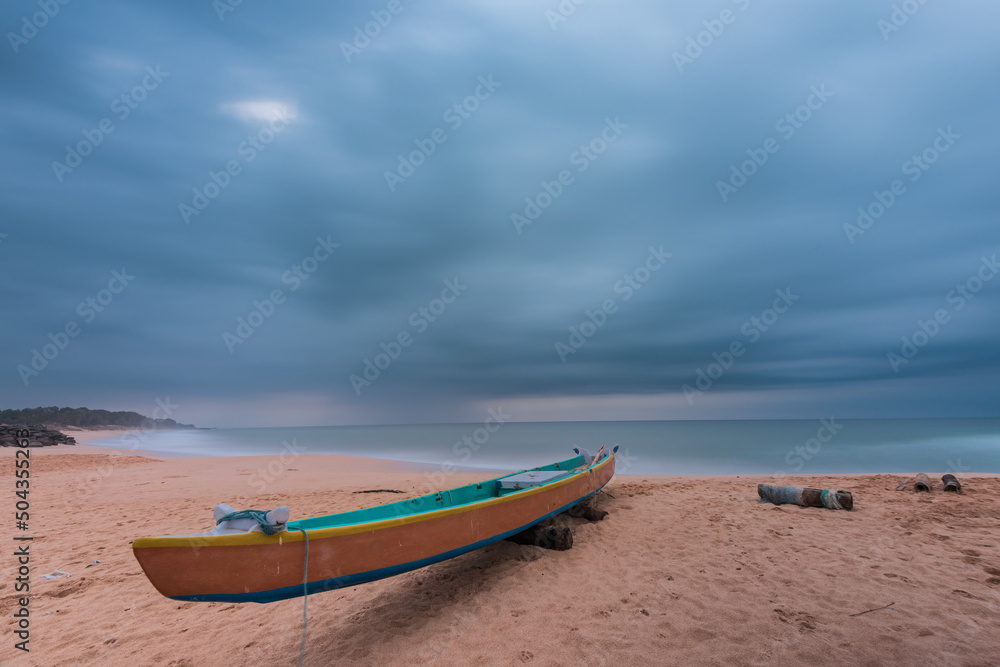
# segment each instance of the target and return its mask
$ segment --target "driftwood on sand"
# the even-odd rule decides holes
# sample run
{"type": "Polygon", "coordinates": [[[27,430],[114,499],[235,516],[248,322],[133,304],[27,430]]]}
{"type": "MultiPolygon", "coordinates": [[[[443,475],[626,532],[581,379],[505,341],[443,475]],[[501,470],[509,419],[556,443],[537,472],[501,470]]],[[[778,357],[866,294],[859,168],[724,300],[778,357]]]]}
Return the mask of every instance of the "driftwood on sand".
{"type": "Polygon", "coordinates": [[[914,492],[930,492],[931,490],[930,481],[926,474],[921,473],[916,475],[914,483],[914,492]]]}
{"type": "Polygon", "coordinates": [[[961,491],[961,485],[955,476],[951,473],[943,475],[942,480],[944,487],[944,491],[960,493],[961,491]]]}
{"type": "Polygon", "coordinates": [[[895,602],[891,602],[888,604],[880,607],[869,609],[853,614],[849,614],[850,617],[855,617],[870,613],[876,611],[892,608],[895,602]]]}
{"type": "Polygon", "coordinates": [[[805,507],[823,507],[831,509],[840,509],[851,510],[853,506],[853,495],[847,490],[831,490],[797,486],[775,486],[764,484],[758,484],[758,493],[762,501],[770,502],[777,505],[786,504],[793,504],[805,507]]]}

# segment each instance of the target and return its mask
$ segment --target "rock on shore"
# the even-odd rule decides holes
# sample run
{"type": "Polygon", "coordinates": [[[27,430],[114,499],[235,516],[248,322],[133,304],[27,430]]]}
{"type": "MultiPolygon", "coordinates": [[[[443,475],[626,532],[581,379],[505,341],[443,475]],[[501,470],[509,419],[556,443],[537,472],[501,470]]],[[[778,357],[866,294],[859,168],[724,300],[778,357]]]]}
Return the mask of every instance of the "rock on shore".
{"type": "Polygon", "coordinates": [[[9,447],[18,445],[17,432],[25,430],[29,432],[28,439],[30,447],[37,447],[52,446],[61,444],[72,445],[76,444],[75,438],[64,434],[60,431],[42,428],[15,426],[3,424],[0,428],[0,446],[9,447]]]}

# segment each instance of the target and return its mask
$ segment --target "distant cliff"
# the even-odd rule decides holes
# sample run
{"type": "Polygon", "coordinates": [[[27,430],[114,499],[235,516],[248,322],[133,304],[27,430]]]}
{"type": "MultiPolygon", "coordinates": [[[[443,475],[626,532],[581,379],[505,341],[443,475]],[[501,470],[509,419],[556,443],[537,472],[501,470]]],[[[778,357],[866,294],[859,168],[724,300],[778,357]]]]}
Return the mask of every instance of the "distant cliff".
{"type": "Polygon", "coordinates": [[[152,419],[136,412],[122,411],[93,410],[86,408],[61,408],[53,406],[16,410],[12,409],[0,410],[0,424],[29,425],[51,425],[95,428],[114,426],[149,429],[151,423],[155,429],[194,429],[194,425],[180,424],[172,419],[152,419]]]}

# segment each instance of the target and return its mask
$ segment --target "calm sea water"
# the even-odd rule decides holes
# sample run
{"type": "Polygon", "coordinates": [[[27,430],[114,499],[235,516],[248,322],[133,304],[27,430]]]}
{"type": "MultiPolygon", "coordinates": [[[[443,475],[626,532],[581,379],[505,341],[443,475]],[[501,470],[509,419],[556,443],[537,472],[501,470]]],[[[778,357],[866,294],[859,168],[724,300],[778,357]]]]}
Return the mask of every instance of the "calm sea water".
{"type": "MultiPolygon", "coordinates": [[[[482,424],[224,429],[135,433],[140,449],[185,456],[277,455],[286,449],[285,442],[304,453],[325,453],[402,460],[438,466],[449,463],[468,468],[510,470],[532,467],[572,456],[573,444],[595,451],[602,445],[620,444],[618,471],[641,474],[694,474],[932,472],[1000,472],[1000,419],[941,420],[727,421],[576,422],[491,424],[492,434],[482,424]]],[[[103,446],[129,448],[135,441],[116,437],[98,442],[103,446]]]]}

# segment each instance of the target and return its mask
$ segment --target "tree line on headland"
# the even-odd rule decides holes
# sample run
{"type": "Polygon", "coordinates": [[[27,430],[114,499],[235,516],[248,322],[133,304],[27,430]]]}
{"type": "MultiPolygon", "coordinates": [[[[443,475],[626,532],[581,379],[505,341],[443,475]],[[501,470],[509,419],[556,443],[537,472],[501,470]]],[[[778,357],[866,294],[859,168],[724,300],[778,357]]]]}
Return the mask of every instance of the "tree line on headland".
{"type": "Polygon", "coordinates": [[[58,407],[57,406],[20,409],[10,409],[0,410],[0,423],[10,424],[39,425],[45,424],[66,426],[87,427],[118,426],[149,429],[151,423],[155,429],[193,429],[194,425],[180,424],[172,419],[153,419],[132,411],[110,411],[98,409],[58,407]]]}

